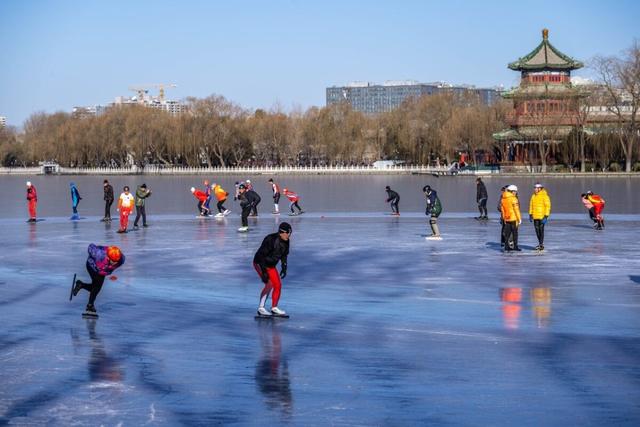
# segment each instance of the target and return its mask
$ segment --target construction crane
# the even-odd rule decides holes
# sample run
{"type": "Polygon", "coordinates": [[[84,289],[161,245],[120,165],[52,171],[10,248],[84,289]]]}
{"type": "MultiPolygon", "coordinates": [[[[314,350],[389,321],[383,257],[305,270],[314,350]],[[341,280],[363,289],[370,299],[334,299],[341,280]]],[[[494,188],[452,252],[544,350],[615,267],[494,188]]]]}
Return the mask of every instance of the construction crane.
{"type": "Polygon", "coordinates": [[[129,90],[136,92],[138,97],[138,102],[143,102],[148,94],[150,88],[156,88],[159,90],[159,94],[158,98],[161,102],[165,100],[165,88],[174,88],[178,86],[175,84],[146,84],[142,85],[138,85],[129,87],[129,90]]]}

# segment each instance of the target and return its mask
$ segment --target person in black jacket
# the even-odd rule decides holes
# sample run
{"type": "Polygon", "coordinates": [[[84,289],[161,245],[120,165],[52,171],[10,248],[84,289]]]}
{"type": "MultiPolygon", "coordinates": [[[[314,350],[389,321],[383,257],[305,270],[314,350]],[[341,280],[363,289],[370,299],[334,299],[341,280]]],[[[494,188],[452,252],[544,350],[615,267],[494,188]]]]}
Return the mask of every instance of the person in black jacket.
{"type": "Polygon", "coordinates": [[[398,205],[400,198],[399,194],[395,191],[391,190],[389,186],[386,186],[385,189],[388,195],[386,202],[391,204],[392,214],[393,215],[400,215],[399,212],[398,205]]]}
{"type": "Polygon", "coordinates": [[[256,197],[258,194],[252,191],[247,191],[245,184],[240,184],[238,187],[238,200],[240,200],[240,205],[242,209],[241,216],[241,226],[237,231],[244,232],[248,231],[248,217],[258,200],[256,197]]]}
{"type": "Polygon", "coordinates": [[[482,220],[488,220],[488,214],[486,204],[487,206],[488,195],[486,187],[479,176],[476,180],[477,189],[476,194],[476,200],[479,208],[480,216],[475,219],[482,220]]]}
{"type": "Polygon", "coordinates": [[[255,255],[253,261],[253,266],[264,284],[264,286],[261,292],[259,306],[257,312],[259,316],[277,316],[286,317],[286,312],[278,308],[278,304],[281,293],[281,279],[286,277],[287,271],[287,259],[289,252],[289,241],[292,230],[291,225],[283,221],[279,226],[278,232],[267,235],[255,255]],[[266,300],[273,290],[271,307],[271,313],[265,307],[266,300]],[[281,262],[281,270],[279,274],[276,268],[277,262],[281,262]]]}
{"type": "Polygon", "coordinates": [[[251,208],[250,216],[254,217],[258,216],[257,205],[261,202],[261,198],[257,192],[251,187],[252,188],[247,188],[247,189],[246,193],[249,194],[253,201],[252,210],[251,208]]]}
{"type": "Polygon", "coordinates": [[[103,184],[104,190],[105,212],[104,218],[100,221],[105,222],[111,222],[110,208],[114,201],[114,195],[113,188],[110,184],[108,180],[105,179],[103,184]]]}

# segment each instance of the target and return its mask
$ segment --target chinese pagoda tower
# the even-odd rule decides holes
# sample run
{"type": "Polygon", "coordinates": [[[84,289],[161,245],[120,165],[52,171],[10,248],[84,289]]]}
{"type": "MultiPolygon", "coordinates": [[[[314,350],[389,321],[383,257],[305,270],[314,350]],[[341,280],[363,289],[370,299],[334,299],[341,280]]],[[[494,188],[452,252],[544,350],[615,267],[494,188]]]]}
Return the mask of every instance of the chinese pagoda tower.
{"type": "Polygon", "coordinates": [[[571,71],[584,67],[582,63],[562,53],[549,42],[549,30],[542,29],[542,42],[527,55],[509,64],[508,68],[521,73],[520,86],[501,94],[503,98],[513,100],[513,109],[507,117],[510,127],[493,135],[496,141],[503,144],[504,160],[519,163],[528,163],[539,162],[544,155],[543,165],[546,165],[546,157],[549,150],[553,151],[553,147],[563,140],[575,127],[579,122],[579,99],[586,95],[571,84],[571,71]],[[544,150],[540,150],[540,144],[543,144],[544,150]]]}

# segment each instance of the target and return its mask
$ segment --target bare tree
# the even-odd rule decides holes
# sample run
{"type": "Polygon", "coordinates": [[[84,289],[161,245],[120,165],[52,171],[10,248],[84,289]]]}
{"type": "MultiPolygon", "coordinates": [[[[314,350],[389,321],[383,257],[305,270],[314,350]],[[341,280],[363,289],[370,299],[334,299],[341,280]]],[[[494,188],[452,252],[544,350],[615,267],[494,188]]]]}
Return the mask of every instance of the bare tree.
{"type": "Polygon", "coordinates": [[[640,45],[636,40],[630,48],[625,51],[622,57],[595,57],[593,65],[606,92],[605,104],[609,112],[615,115],[619,142],[625,157],[625,171],[630,173],[633,157],[634,149],[638,143],[640,130],[638,120],[638,110],[640,106],[640,45]]]}

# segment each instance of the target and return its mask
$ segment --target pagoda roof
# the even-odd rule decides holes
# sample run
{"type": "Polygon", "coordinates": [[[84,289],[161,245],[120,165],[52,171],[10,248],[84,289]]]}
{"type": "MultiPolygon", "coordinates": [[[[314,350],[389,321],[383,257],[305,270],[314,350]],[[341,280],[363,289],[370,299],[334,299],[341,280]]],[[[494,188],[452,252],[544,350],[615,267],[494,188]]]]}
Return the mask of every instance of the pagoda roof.
{"type": "Polygon", "coordinates": [[[582,99],[590,94],[586,91],[569,84],[546,84],[531,84],[514,88],[508,91],[502,92],[501,96],[506,99],[552,99],[573,98],[577,97],[582,99]]]}
{"type": "Polygon", "coordinates": [[[513,62],[508,64],[508,68],[518,71],[553,70],[572,70],[581,68],[584,66],[582,62],[576,60],[564,54],[555,48],[548,40],[548,30],[543,28],[542,32],[543,36],[543,40],[534,50],[527,55],[513,62]]]}

